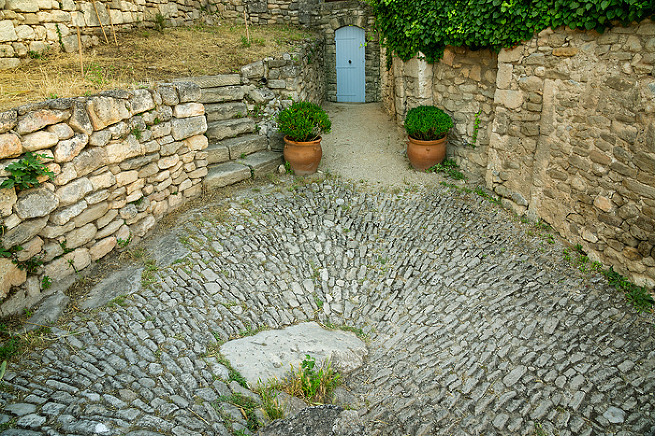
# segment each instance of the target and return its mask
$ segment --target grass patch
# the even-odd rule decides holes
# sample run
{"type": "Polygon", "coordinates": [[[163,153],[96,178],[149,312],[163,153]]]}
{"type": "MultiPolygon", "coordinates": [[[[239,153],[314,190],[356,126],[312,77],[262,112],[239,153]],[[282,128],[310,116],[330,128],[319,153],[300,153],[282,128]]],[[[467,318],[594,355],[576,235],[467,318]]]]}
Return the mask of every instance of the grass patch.
{"type": "Polygon", "coordinates": [[[284,411],[278,400],[279,393],[282,389],[280,384],[277,380],[273,380],[266,383],[262,383],[261,380],[258,384],[257,391],[262,399],[262,408],[267,416],[271,421],[284,418],[284,411]]]}
{"type": "Polygon", "coordinates": [[[25,103],[43,101],[54,95],[60,98],[87,95],[110,89],[133,89],[145,84],[167,81],[180,77],[212,75],[236,72],[243,66],[264,58],[280,56],[299,42],[315,35],[305,30],[285,25],[271,26],[249,26],[252,45],[245,50],[241,43],[241,35],[245,34],[245,26],[232,26],[226,25],[165,28],[165,21],[157,21],[158,31],[142,31],[120,32],[118,45],[102,43],[84,52],[85,76],[80,75],[79,53],[48,53],[47,58],[40,55],[21,64],[17,69],[0,72],[0,110],[5,110],[25,103]]]}

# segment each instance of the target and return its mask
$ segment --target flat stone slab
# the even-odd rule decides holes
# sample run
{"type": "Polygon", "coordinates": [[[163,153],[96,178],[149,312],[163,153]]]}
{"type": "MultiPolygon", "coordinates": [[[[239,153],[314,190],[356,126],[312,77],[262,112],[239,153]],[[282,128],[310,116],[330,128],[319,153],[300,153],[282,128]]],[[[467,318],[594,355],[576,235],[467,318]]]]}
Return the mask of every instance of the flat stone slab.
{"type": "Polygon", "coordinates": [[[231,365],[245,377],[250,387],[255,387],[260,380],[264,382],[273,378],[284,379],[290,371],[292,366],[296,370],[307,354],[316,359],[317,365],[322,364],[328,358],[334,369],[343,374],[353,371],[363,365],[363,359],[368,353],[365,343],[351,333],[338,330],[327,330],[315,322],[308,322],[278,330],[264,331],[252,336],[226,342],[219,350],[231,365]]]}
{"type": "Polygon", "coordinates": [[[245,180],[251,177],[251,171],[249,167],[235,162],[227,162],[210,167],[204,181],[205,184],[208,189],[214,189],[234,184],[240,181],[245,180]]]}
{"type": "Polygon", "coordinates": [[[244,158],[236,161],[252,168],[254,176],[257,177],[272,172],[276,171],[280,164],[284,163],[283,153],[272,151],[261,151],[247,156],[244,158]]]}
{"type": "Polygon", "coordinates": [[[78,306],[83,310],[96,308],[104,305],[120,295],[128,295],[137,292],[141,290],[141,283],[143,268],[131,269],[121,270],[114,273],[106,279],[102,281],[92,288],[85,300],[78,306]]]}

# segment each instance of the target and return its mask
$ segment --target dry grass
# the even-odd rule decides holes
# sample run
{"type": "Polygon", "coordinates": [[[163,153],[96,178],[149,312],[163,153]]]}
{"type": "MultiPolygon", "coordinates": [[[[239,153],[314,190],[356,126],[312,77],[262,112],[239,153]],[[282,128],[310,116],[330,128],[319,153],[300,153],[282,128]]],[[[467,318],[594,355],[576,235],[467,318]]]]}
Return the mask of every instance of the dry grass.
{"type": "Polygon", "coordinates": [[[250,26],[251,41],[247,44],[245,26],[218,25],[163,29],[162,33],[151,29],[119,34],[118,47],[112,43],[89,48],[83,53],[84,77],[81,73],[78,53],[46,53],[37,59],[31,59],[14,70],[0,71],[0,111],[30,102],[36,102],[51,98],[71,97],[92,94],[102,90],[121,88],[128,89],[152,83],[185,77],[239,72],[240,67],[264,58],[288,52],[300,41],[313,35],[301,29],[285,26],[250,26]]]}

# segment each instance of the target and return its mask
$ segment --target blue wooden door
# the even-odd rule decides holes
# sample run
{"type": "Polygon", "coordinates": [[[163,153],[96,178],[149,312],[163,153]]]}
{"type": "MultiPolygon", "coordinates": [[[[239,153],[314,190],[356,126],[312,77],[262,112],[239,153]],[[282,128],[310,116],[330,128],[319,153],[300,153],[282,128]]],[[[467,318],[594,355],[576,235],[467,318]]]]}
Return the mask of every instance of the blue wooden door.
{"type": "Polygon", "coordinates": [[[365,33],[364,29],[353,26],[346,26],[335,31],[336,51],[337,93],[337,102],[365,102],[365,33]]]}

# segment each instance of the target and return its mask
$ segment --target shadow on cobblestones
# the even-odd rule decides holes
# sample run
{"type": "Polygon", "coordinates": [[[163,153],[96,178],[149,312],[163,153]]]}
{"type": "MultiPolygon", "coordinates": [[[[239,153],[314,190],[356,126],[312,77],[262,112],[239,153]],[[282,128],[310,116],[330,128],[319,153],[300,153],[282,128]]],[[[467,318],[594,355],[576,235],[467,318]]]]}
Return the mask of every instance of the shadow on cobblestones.
{"type": "Polygon", "coordinates": [[[185,250],[169,250],[154,272],[154,283],[127,296],[120,304],[80,313],[54,331],[62,337],[46,349],[36,349],[12,362],[3,382],[1,424],[7,428],[1,435],[198,435],[249,434],[237,412],[215,409],[220,397],[240,388],[223,382],[226,369],[209,350],[247,329],[277,328],[308,320],[360,328],[370,337],[368,362],[345,379],[347,406],[357,411],[357,432],[338,434],[403,435],[555,434],[562,435],[641,435],[654,433],[655,353],[653,314],[638,314],[598,276],[585,277],[562,261],[562,245],[526,235],[525,226],[475,195],[461,195],[443,188],[398,194],[372,191],[334,180],[293,186],[288,184],[243,190],[224,202],[220,218],[209,212],[212,204],[188,212],[178,219],[175,230],[185,250]]]}

